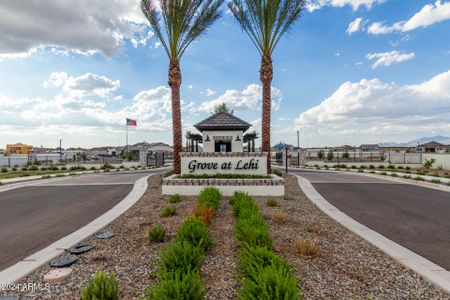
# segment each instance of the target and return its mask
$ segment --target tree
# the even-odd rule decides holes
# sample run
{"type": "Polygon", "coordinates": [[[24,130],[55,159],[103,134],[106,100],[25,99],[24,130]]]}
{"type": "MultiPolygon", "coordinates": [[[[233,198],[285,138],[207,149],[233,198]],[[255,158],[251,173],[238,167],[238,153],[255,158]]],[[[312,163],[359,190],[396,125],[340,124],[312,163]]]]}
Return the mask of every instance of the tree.
{"type": "Polygon", "coordinates": [[[332,161],[334,158],[334,154],[333,150],[330,150],[327,155],[327,159],[328,161],[332,161]]]}
{"type": "Polygon", "coordinates": [[[220,104],[215,106],[213,110],[212,112],[211,110],[211,114],[215,114],[221,112],[225,112],[229,113],[234,114],[234,110],[230,109],[227,104],[223,102],[223,103],[220,104]]]}
{"type": "Polygon", "coordinates": [[[321,150],[317,153],[317,157],[320,159],[323,159],[324,157],[324,152],[325,151],[321,150]]]}
{"type": "Polygon", "coordinates": [[[141,0],[141,8],[168,56],[169,60],[169,66],[168,83],[171,89],[172,122],[173,138],[173,145],[174,173],[178,174],[181,173],[181,166],[180,153],[182,150],[182,132],[181,117],[180,88],[182,81],[182,76],[180,66],[180,60],[190,44],[204,33],[221,15],[219,9],[224,0],[159,0],[160,7],[155,6],[154,0],[141,0]]]}
{"type": "Polygon", "coordinates": [[[240,25],[242,30],[246,32],[258,50],[261,56],[260,73],[260,80],[262,84],[262,151],[268,153],[267,165],[269,173],[271,171],[270,156],[270,150],[271,102],[271,84],[273,77],[273,72],[272,55],[281,38],[292,26],[300,17],[300,15],[305,5],[306,0],[232,0],[229,4],[229,8],[240,25]]]}
{"type": "Polygon", "coordinates": [[[342,156],[343,159],[349,159],[350,157],[350,155],[348,151],[346,149],[342,156]]]}

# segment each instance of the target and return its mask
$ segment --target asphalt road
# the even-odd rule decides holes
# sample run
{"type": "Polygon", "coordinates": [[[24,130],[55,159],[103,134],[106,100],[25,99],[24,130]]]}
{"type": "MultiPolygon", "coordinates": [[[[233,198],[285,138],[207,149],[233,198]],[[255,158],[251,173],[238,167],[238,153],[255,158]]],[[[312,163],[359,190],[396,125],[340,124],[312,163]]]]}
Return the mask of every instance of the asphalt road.
{"type": "Polygon", "coordinates": [[[6,191],[0,193],[0,271],[12,265],[82,227],[95,219],[113,207],[124,198],[131,190],[136,180],[152,172],[123,173],[93,174],[67,178],[44,184],[33,182],[28,186],[6,191]]]}
{"type": "Polygon", "coordinates": [[[420,255],[450,271],[450,193],[443,191],[412,185],[377,179],[359,175],[328,172],[300,171],[294,172],[308,179],[319,193],[329,202],[346,214],[362,224],[420,255]]]}

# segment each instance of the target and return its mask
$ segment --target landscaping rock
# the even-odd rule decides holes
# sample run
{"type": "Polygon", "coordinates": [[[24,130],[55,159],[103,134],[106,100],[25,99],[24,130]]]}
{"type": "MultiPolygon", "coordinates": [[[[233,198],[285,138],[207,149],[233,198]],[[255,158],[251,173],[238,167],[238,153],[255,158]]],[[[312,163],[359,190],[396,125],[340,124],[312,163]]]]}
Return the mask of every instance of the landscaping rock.
{"type": "Polygon", "coordinates": [[[50,266],[58,268],[63,268],[68,267],[75,263],[78,259],[77,256],[73,255],[67,255],[69,256],[64,256],[53,259],[50,263],[50,266]]]}
{"type": "Polygon", "coordinates": [[[57,268],[59,269],[54,269],[50,271],[43,276],[43,281],[49,283],[55,284],[56,283],[60,283],[64,281],[65,279],[69,277],[72,272],[72,269],[70,268],[57,268]]]}
{"type": "Polygon", "coordinates": [[[94,248],[94,246],[85,244],[81,244],[83,245],[80,245],[73,247],[68,250],[71,254],[81,254],[89,251],[94,248]]]}
{"type": "Polygon", "coordinates": [[[98,233],[94,236],[98,239],[109,239],[113,237],[114,237],[114,233],[110,231],[108,231],[106,232],[98,233]]]}

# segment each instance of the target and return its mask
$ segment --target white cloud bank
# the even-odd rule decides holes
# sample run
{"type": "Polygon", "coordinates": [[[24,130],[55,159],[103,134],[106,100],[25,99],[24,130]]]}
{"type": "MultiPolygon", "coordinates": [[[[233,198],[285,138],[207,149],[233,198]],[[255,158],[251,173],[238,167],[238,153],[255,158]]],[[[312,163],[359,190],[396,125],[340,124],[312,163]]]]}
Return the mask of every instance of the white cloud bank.
{"type": "Polygon", "coordinates": [[[415,57],[415,53],[414,52],[410,53],[402,53],[398,51],[390,51],[392,52],[374,53],[370,53],[366,55],[366,58],[370,60],[375,60],[375,61],[371,66],[372,70],[382,66],[390,66],[390,65],[410,60],[414,58],[415,57]]]}
{"type": "Polygon", "coordinates": [[[382,34],[386,34],[394,32],[406,32],[414,30],[420,28],[425,28],[430,26],[436,23],[444,21],[450,19],[450,1],[444,3],[441,1],[437,1],[433,4],[426,4],[423,8],[407,21],[402,21],[395,23],[392,25],[386,25],[381,22],[375,22],[370,25],[368,29],[368,33],[376,35],[382,34]]]}
{"type": "Polygon", "coordinates": [[[53,0],[37,1],[33,0],[0,1],[0,41],[0,59],[20,57],[25,57],[43,48],[50,48],[54,53],[65,54],[71,52],[88,55],[98,53],[108,56],[114,56],[121,52],[125,40],[129,40],[135,47],[146,44],[152,33],[148,31],[145,20],[139,8],[139,1],[133,0],[92,1],[88,0],[69,0],[65,1],[53,0]]]}
{"type": "Polygon", "coordinates": [[[351,6],[354,11],[358,10],[361,7],[365,7],[369,10],[376,4],[380,4],[386,1],[387,0],[312,0],[307,3],[306,7],[309,12],[313,12],[314,11],[322,8],[326,6],[337,7],[351,6]]]}
{"type": "Polygon", "coordinates": [[[450,70],[438,75],[431,79],[419,84],[405,85],[401,86],[394,83],[385,83],[378,79],[369,80],[364,79],[359,82],[347,82],[343,84],[333,94],[318,105],[300,114],[296,121],[297,128],[308,135],[313,136],[357,135],[361,136],[387,135],[406,133],[428,134],[432,132],[450,132],[450,126],[450,75],[450,70]]]}
{"type": "MultiPolygon", "coordinates": [[[[232,109],[236,111],[251,110],[257,110],[261,108],[262,94],[262,89],[261,85],[257,84],[249,84],[245,89],[241,91],[232,89],[233,90],[227,90],[226,92],[215,99],[210,101],[206,101],[200,104],[198,110],[204,112],[208,112],[213,111],[214,107],[223,103],[225,103],[232,109]]],[[[274,87],[272,87],[272,110],[278,110],[280,106],[282,99],[282,95],[281,91],[274,87]]]]}

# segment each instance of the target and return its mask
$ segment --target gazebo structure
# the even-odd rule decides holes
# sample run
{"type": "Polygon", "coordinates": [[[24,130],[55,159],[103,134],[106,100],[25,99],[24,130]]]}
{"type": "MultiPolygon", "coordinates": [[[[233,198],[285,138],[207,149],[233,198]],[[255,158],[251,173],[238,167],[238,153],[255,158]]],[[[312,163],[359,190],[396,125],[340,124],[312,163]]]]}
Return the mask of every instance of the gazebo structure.
{"type": "Polygon", "coordinates": [[[219,152],[223,153],[232,152],[255,152],[255,141],[258,137],[256,132],[248,133],[244,134],[252,125],[230,113],[226,112],[218,112],[193,126],[202,134],[194,134],[189,132],[186,136],[188,140],[188,144],[187,148],[189,152],[199,152],[198,143],[203,144],[203,152],[219,152]],[[244,143],[248,143],[245,148],[244,143]]]}

